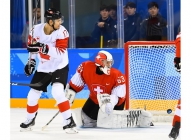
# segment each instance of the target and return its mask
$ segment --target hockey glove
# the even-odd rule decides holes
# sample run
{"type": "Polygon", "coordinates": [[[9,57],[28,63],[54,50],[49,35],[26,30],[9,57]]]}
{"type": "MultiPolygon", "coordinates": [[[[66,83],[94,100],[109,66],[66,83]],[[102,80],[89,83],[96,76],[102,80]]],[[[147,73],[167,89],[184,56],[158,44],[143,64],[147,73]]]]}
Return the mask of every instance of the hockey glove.
{"type": "Polygon", "coordinates": [[[113,112],[113,105],[110,103],[106,103],[105,109],[105,113],[109,115],[113,112]]]}
{"type": "Polygon", "coordinates": [[[169,135],[169,138],[174,138],[174,140],[176,140],[179,134],[180,124],[180,122],[175,122],[175,124],[172,129],[169,135]]]}
{"type": "Polygon", "coordinates": [[[37,43],[28,45],[27,50],[29,51],[27,52],[35,53],[39,53],[39,52],[46,55],[48,53],[49,49],[48,45],[38,42],[37,43]]]}
{"type": "Polygon", "coordinates": [[[36,63],[35,59],[31,59],[30,66],[29,65],[29,60],[25,66],[24,71],[26,76],[30,76],[33,72],[35,69],[36,63]]]}
{"type": "Polygon", "coordinates": [[[181,71],[181,62],[179,61],[181,61],[179,57],[175,57],[174,60],[174,64],[176,71],[180,73],[181,71]]]}
{"type": "Polygon", "coordinates": [[[73,103],[75,98],[76,92],[71,88],[69,84],[68,85],[67,83],[66,88],[65,96],[69,101],[71,107],[73,103]]]}
{"type": "Polygon", "coordinates": [[[101,94],[97,94],[97,98],[98,100],[99,106],[102,111],[103,112],[109,115],[110,114],[113,112],[113,107],[114,107],[111,102],[111,98],[109,94],[105,93],[101,94]]]}

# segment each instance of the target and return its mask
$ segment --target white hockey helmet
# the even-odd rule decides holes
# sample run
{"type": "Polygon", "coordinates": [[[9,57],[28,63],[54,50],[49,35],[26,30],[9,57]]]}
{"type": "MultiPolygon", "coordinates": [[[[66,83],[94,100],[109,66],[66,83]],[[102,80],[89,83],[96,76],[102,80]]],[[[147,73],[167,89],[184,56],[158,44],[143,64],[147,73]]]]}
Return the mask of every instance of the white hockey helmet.
{"type": "Polygon", "coordinates": [[[95,58],[95,63],[96,65],[101,67],[101,69],[106,75],[110,75],[110,70],[112,66],[114,63],[113,57],[112,56],[109,52],[105,51],[102,50],[101,52],[100,50],[95,58]]]}

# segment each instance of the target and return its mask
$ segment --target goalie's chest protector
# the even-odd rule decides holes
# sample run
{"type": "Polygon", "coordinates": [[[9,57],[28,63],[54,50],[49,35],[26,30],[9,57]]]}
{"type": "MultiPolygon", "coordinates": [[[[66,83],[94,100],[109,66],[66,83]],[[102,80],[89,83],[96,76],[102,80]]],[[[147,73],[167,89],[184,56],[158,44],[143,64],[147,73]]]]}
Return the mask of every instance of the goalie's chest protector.
{"type": "Polygon", "coordinates": [[[106,93],[111,94],[112,89],[116,86],[115,74],[112,70],[114,69],[111,69],[111,71],[110,75],[103,74],[101,75],[96,74],[96,66],[94,62],[88,62],[84,65],[83,72],[83,76],[84,80],[88,87],[90,91],[90,97],[94,102],[94,103],[98,104],[97,95],[98,94],[106,93]]]}

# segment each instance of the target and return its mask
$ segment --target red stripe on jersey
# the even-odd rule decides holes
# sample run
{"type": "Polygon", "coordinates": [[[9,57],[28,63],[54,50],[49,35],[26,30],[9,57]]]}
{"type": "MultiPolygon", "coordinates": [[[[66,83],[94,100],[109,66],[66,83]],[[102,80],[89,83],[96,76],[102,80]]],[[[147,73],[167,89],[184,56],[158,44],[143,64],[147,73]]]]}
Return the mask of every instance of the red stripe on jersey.
{"type": "Polygon", "coordinates": [[[74,85],[70,80],[69,84],[76,92],[80,92],[84,87],[85,86],[78,86],[74,85]]]}
{"type": "Polygon", "coordinates": [[[65,51],[68,46],[68,38],[64,38],[66,39],[57,39],[56,41],[56,45],[55,45],[57,50],[59,53],[63,53],[64,51],[64,49],[65,51]]]}
{"type": "Polygon", "coordinates": [[[37,111],[38,109],[38,104],[34,106],[31,106],[27,105],[27,112],[29,113],[33,113],[37,111]]]}
{"type": "Polygon", "coordinates": [[[32,38],[30,34],[28,37],[28,45],[32,44],[31,43],[31,40],[32,38]]]}
{"type": "Polygon", "coordinates": [[[40,57],[47,60],[50,60],[50,56],[49,55],[45,55],[39,52],[40,57]]]}
{"type": "Polygon", "coordinates": [[[69,101],[68,100],[66,101],[59,104],[58,103],[58,107],[61,113],[67,111],[69,109],[70,109],[69,101]]]}
{"type": "Polygon", "coordinates": [[[32,40],[32,36],[30,34],[28,37],[28,45],[32,44],[30,43],[32,42],[35,42],[36,44],[36,40],[37,39],[33,38],[33,41],[32,40]]]}

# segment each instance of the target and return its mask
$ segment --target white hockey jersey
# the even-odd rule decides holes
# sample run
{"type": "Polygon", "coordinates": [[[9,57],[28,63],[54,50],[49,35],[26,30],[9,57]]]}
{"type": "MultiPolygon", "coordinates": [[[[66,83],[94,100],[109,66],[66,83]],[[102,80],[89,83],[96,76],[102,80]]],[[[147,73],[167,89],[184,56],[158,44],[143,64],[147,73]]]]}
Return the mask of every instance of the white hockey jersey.
{"type": "Polygon", "coordinates": [[[41,23],[43,24],[38,24],[33,27],[28,37],[28,45],[32,43],[32,39],[33,39],[33,43],[38,42],[43,43],[48,45],[49,49],[48,54],[46,55],[39,53],[34,54],[34,52],[31,56],[31,59],[35,59],[36,57],[37,56],[39,60],[39,63],[37,67],[37,71],[39,72],[43,72],[47,73],[49,72],[53,72],[58,69],[60,69],[66,66],[69,62],[68,58],[68,54],[67,50],[68,44],[69,34],[67,30],[61,24],[59,29],[54,31],[49,35],[46,35],[44,32],[44,27],[46,23],[41,23]]]}

